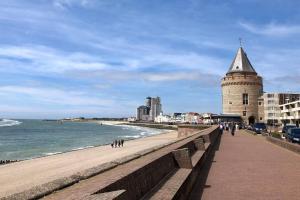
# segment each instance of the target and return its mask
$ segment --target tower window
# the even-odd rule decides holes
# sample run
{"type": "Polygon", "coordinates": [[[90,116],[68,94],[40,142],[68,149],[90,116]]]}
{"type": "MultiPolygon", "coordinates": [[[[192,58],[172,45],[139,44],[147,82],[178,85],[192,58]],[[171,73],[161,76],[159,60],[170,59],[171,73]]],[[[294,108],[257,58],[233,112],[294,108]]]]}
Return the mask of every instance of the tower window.
{"type": "Polygon", "coordinates": [[[247,114],[247,112],[245,111],[243,111],[243,116],[246,116],[247,114]]]}
{"type": "Polygon", "coordinates": [[[249,101],[248,103],[248,94],[247,93],[243,93],[242,97],[243,101],[243,105],[248,105],[249,101]]]}
{"type": "Polygon", "coordinates": [[[239,66],[236,66],[236,69],[239,69],[239,66]]]}

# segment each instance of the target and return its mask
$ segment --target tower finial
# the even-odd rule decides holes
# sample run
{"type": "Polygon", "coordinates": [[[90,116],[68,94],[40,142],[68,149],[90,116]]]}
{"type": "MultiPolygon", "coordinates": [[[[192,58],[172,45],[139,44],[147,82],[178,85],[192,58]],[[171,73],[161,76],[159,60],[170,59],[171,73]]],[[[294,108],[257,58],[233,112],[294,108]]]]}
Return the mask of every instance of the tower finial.
{"type": "Polygon", "coordinates": [[[240,36],[239,39],[240,47],[242,47],[242,38],[240,36]]]}

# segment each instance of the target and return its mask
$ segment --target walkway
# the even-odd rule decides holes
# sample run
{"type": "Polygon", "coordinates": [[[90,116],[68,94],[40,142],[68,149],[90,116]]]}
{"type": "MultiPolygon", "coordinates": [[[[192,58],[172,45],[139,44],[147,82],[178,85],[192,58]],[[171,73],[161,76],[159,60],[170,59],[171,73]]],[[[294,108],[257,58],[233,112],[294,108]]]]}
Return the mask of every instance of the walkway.
{"type": "Polygon", "coordinates": [[[266,200],[270,199],[275,200],[282,200],[286,199],[291,200],[295,199],[300,199],[299,190],[300,192],[300,156],[297,154],[284,149],[268,142],[260,135],[254,136],[249,134],[244,131],[240,131],[233,137],[225,132],[222,137],[220,145],[217,148],[213,160],[205,168],[209,175],[205,174],[201,177],[207,176],[206,182],[198,182],[192,194],[192,199],[217,200],[233,200],[243,199],[241,200],[253,199],[257,200],[259,199],[266,200]]]}

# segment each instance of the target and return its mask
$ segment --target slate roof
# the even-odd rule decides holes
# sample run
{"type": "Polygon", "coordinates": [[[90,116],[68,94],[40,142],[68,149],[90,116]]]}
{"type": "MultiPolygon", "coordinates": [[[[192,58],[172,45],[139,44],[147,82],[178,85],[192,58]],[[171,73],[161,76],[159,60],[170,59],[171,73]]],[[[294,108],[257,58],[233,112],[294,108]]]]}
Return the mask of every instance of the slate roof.
{"type": "Polygon", "coordinates": [[[236,55],[227,73],[228,74],[237,72],[240,73],[248,73],[257,74],[255,70],[251,64],[248,58],[246,53],[244,51],[242,47],[241,46],[238,50],[236,55]]]}

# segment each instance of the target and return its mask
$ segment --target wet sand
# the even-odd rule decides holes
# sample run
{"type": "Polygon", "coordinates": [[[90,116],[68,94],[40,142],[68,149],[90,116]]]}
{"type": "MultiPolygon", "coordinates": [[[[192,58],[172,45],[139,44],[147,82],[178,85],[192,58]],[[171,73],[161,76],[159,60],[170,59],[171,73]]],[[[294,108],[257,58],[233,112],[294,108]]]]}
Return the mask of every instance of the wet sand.
{"type": "Polygon", "coordinates": [[[102,146],[80,150],[60,154],[39,158],[18,162],[6,165],[0,166],[0,198],[24,191],[36,186],[61,178],[70,176],[74,174],[99,165],[105,163],[110,162],[123,157],[128,156],[143,150],[171,142],[177,140],[177,130],[149,137],[134,140],[126,141],[125,140],[124,147],[118,148],[113,148],[109,145],[102,146]]]}

